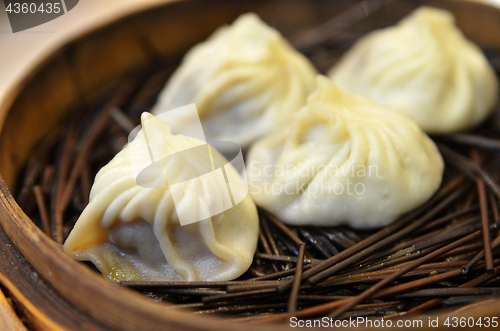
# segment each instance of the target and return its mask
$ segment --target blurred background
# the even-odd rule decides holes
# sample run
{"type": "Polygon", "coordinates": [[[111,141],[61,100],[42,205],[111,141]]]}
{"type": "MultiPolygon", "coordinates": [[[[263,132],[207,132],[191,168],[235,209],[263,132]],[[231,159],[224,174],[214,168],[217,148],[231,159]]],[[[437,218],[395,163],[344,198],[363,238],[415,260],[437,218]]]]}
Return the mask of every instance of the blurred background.
{"type": "Polygon", "coordinates": [[[67,41],[111,20],[142,8],[146,8],[173,0],[80,0],[76,7],[62,16],[54,20],[33,28],[13,34],[11,29],[3,1],[0,1],[0,102],[4,98],[9,89],[20,79],[29,72],[36,63],[52,50],[63,44],[67,41]]]}
{"type": "MultiPolygon", "coordinates": [[[[54,49],[65,42],[113,19],[142,8],[152,7],[171,0],[80,0],[76,7],[59,18],[36,27],[16,33],[12,33],[3,1],[0,1],[0,103],[4,98],[6,94],[22,77],[28,73],[38,60],[42,59],[54,49]]],[[[473,1],[489,3],[500,7],[500,0],[456,0],[460,1],[473,1]]]]}

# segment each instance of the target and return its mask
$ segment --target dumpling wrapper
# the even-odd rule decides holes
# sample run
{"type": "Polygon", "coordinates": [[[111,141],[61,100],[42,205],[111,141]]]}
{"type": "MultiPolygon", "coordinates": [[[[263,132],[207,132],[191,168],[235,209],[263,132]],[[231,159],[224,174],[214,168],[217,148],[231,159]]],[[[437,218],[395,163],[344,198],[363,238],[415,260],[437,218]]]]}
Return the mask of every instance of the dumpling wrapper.
{"type": "Polygon", "coordinates": [[[436,146],[414,121],[399,113],[359,96],[344,92],[326,77],[318,75],[318,89],[309,96],[307,105],[298,112],[293,122],[284,130],[258,140],[250,149],[246,164],[250,191],[257,205],[269,211],[288,224],[327,226],[346,224],[358,229],[369,229],[388,225],[402,214],[418,206],[430,198],[440,185],[444,166],[442,158],[436,146]]]}
{"type": "Polygon", "coordinates": [[[454,23],[453,15],[445,10],[428,7],[421,7],[402,20],[395,26],[372,32],[362,38],[330,69],[328,76],[342,89],[370,98],[380,104],[388,106],[407,115],[417,122],[424,131],[435,134],[456,132],[472,128],[484,120],[493,110],[498,98],[498,81],[493,69],[479,48],[465,37],[454,23]]]}
{"type": "MultiPolygon", "coordinates": [[[[258,237],[258,217],[256,207],[249,194],[236,205],[222,213],[195,223],[181,226],[178,217],[180,207],[182,212],[201,213],[204,209],[221,203],[220,198],[205,186],[221,184],[206,179],[200,183],[184,181],[212,171],[211,165],[204,163],[188,165],[177,162],[167,162],[164,166],[167,172],[174,175],[173,180],[181,186],[182,198],[175,206],[171,190],[162,173],[147,179],[151,188],[138,185],[136,181],[137,169],[143,169],[152,163],[144,143],[144,132],[146,128],[152,155],[170,155],[206,143],[195,138],[170,134],[170,126],[145,112],[141,118],[143,125],[137,136],[105,166],[97,174],[90,195],[90,200],[64,245],[64,250],[78,260],[89,260],[105,275],[114,281],[148,280],[163,281],[224,281],[236,278],[245,272],[252,263],[258,237]]],[[[230,165],[226,169],[228,177],[232,178],[231,189],[246,195],[247,189],[235,169],[230,165]]],[[[212,147],[212,157],[222,165],[228,162],[212,147]]],[[[222,186],[228,185],[222,181],[222,186]]]]}
{"type": "MultiPolygon", "coordinates": [[[[233,141],[243,148],[248,147],[254,140],[278,128],[289,120],[292,114],[296,112],[305,104],[308,94],[314,90],[316,71],[307,58],[295,50],[278,32],[261,21],[257,15],[250,13],[240,16],[232,25],[219,28],[208,40],[195,46],[187,53],[180,66],[167,83],[152,111],[154,115],[190,104],[195,103],[198,110],[207,140],[233,141]]],[[[189,131],[184,132],[176,123],[176,131],[189,135],[189,131]]]]}

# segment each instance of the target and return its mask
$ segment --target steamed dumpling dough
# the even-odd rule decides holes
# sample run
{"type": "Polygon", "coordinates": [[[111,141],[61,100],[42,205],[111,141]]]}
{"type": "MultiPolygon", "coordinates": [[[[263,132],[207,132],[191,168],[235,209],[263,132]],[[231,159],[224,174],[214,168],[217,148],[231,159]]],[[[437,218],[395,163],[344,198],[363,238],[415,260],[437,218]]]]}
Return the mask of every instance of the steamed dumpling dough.
{"type": "Polygon", "coordinates": [[[498,98],[498,82],[494,72],[479,48],[465,37],[454,23],[453,15],[446,11],[429,7],[421,7],[392,27],[372,32],[358,41],[327,74],[342,89],[365,96],[381,104],[386,105],[409,116],[417,122],[423,130],[429,133],[449,133],[468,129],[480,123],[490,114],[498,98]]]}
{"type": "MultiPolygon", "coordinates": [[[[278,128],[305,104],[308,95],[314,88],[316,72],[309,60],[292,48],[279,32],[265,24],[254,14],[245,14],[240,17],[230,26],[221,27],[206,41],[196,46],[187,53],[181,65],[168,82],[152,111],[154,115],[189,104],[196,103],[206,138],[210,140],[232,141],[245,148],[257,138],[278,128]]],[[[184,132],[176,127],[177,132],[184,132]]]]}
{"type": "Polygon", "coordinates": [[[256,204],[271,212],[284,222],[295,225],[309,225],[330,226],[344,224],[361,229],[366,229],[384,226],[392,222],[399,216],[425,202],[440,186],[443,170],[443,160],[435,145],[414,121],[399,113],[359,96],[342,91],[326,77],[318,76],[318,90],[310,95],[306,106],[300,110],[285,130],[262,138],[252,145],[247,158],[247,172],[249,179],[249,189],[256,204]]]}
{"type": "MultiPolygon", "coordinates": [[[[178,162],[165,162],[165,172],[175,174],[175,178],[167,177],[169,182],[175,179],[175,183],[180,183],[183,194],[180,201],[174,205],[171,188],[163,175],[146,177],[149,188],[137,184],[135,169],[142,169],[151,164],[148,149],[144,148],[145,126],[152,155],[167,155],[205,144],[202,140],[180,135],[172,135],[168,125],[145,112],[141,118],[143,125],[137,136],[105,166],[98,172],[90,194],[90,202],[81,215],[64,245],[64,250],[78,260],[91,260],[102,273],[114,281],[131,280],[224,281],[236,278],[245,272],[252,263],[258,236],[258,218],[255,204],[249,195],[242,195],[243,200],[228,210],[198,222],[180,226],[178,214],[186,211],[195,213],[200,209],[220,202],[217,195],[204,194],[207,185],[221,184],[204,180],[202,185],[185,181],[211,171],[212,166],[203,162],[187,166],[178,162]]],[[[231,180],[231,192],[245,194],[247,189],[235,169],[230,165],[224,169],[231,180]]],[[[212,147],[212,158],[224,165],[227,161],[212,147]]]]}

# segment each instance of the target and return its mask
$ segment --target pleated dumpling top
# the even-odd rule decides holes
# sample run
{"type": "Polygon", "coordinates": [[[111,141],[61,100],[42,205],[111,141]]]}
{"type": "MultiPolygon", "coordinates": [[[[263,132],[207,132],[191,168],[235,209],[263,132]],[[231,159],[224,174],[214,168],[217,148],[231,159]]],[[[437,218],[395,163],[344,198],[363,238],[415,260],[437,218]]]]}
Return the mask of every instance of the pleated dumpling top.
{"type": "Polygon", "coordinates": [[[90,200],[64,245],[64,250],[78,260],[91,260],[102,273],[114,281],[131,280],[184,281],[224,281],[236,278],[245,272],[252,263],[258,236],[258,218],[255,204],[247,193],[247,188],[237,172],[213,147],[210,159],[221,164],[226,164],[225,171],[230,183],[226,183],[221,173],[214,172],[213,166],[202,157],[203,150],[210,147],[201,140],[181,135],[173,135],[168,124],[145,112],[142,116],[142,128],[134,139],[105,166],[98,172],[90,194],[90,200]],[[194,216],[209,215],[212,210],[223,211],[187,225],[181,225],[179,214],[194,216]],[[242,199],[235,206],[227,205],[227,191],[232,191],[233,197],[240,195],[242,199]],[[183,151],[194,151],[190,157],[191,163],[181,162],[176,156],[183,151]],[[150,172],[138,172],[142,169],[151,169],[153,156],[167,156],[157,160],[150,172]]]}
{"type": "Polygon", "coordinates": [[[195,46],[187,53],[180,66],[167,83],[152,111],[155,115],[192,103],[196,104],[207,139],[212,140],[232,141],[244,148],[248,147],[255,139],[281,127],[285,123],[305,104],[308,94],[314,90],[316,70],[307,58],[295,50],[278,31],[261,21],[257,15],[250,13],[241,16],[231,25],[219,28],[209,39],[195,46]]]}
{"type": "Polygon", "coordinates": [[[479,47],[467,39],[455,24],[453,15],[445,10],[422,6],[394,26],[372,32],[362,38],[333,66],[328,75],[338,86],[347,91],[362,95],[405,114],[415,120],[425,132],[434,134],[457,132],[472,128],[484,120],[493,110],[498,98],[498,81],[493,69],[479,47]]]}
{"type": "Polygon", "coordinates": [[[399,216],[428,200],[440,186],[444,167],[442,158],[435,144],[419,127],[413,120],[391,109],[381,106],[366,98],[344,92],[326,77],[318,76],[318,89],[309,96],[307,105],[301,110],[287,128],[258,140],[250,149],[246,164],[250,191],[257,205],[271,212],[284,222],[295,225],[331,226],[345,224],[361,229],[381,227],[391,223],[399,216]]]}

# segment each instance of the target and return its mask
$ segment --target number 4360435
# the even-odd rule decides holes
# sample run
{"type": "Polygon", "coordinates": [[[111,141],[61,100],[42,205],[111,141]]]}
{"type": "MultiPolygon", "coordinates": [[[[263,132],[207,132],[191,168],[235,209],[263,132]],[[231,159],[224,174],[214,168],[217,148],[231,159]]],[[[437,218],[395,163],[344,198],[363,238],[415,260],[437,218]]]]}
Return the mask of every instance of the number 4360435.
{"type": "Polygon", "coordinates": [[[498,317],[481,317],[477,318],[471,317],[449,317],[445,320],[444,325],[448,327],[479,327],[490,328],[488,327],[496,328],[499,326],[498,317]]]}
{"type": "Polygon", "coordinates": [[[61,3],[41,3],[39,6],[35,3],[9,3],[6,9],[7,13],[16,13],[14,14],[23,13],[45,13],[49,14],[53,13],[57,14],[61,12],[61,3]]]}

